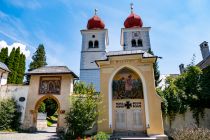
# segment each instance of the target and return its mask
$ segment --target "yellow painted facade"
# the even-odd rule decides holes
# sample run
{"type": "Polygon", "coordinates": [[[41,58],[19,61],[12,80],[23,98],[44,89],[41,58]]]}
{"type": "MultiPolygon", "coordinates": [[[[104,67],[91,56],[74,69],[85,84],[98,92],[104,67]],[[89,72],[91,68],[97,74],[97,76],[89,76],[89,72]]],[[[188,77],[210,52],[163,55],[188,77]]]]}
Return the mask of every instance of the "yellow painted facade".
{"type": "Polygon", "coordinates": [[[110,56],[109,55],[108,60],[97,61],[97,63],[100,68],[100,85],[101,89],[100,90],[100,94],[102,97],[102,104],[100,107],[101,113],[99,117],[99,121],[102,122],[98,124],[98,131],[103,131],[111,133],[115,130],[115,121],[116,117],[113,112],[114,107],[115,108],[112,97],[112,83],[113,79],[118,72],[123,68],[127,68],[133,71],[138,74],[142,82],[143,86],[143,91],[144,99],[138,99],[143,103],[142,107],[144,124],[144,128],[147,134],[150,135],[164,134],[163,122],[162,118],[161,105],[161,99],[157,94],[155,88],[154,72],[153,68],[153,64],[156,60],[156,57],[147,58],[143,58],[141,54],[133,54],[131,55],[114,56],[110,56]]]}

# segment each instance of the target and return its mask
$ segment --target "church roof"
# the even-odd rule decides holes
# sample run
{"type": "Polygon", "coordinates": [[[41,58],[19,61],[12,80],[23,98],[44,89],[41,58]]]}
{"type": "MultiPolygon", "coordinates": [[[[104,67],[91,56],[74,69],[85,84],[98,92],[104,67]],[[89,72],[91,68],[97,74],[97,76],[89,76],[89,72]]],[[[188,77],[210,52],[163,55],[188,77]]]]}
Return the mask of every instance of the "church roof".
{"type": "Polygon", "coordinates": [[[8,72],[11,72],[9,69],[4,63],[0,62],[0,69],[4,70],[8,72]]]}
{"type": "Polygon", "coordinates": [[[106,53],[106,55],[98,60],[95,61],[104,61],[108,59],[108,57],[113,56],[117,56],[132,55],[139,54],[143,56],[143,58],[158,58],[158,56],[152,55],[142,50],[132,50],[128,51],[110,51],[106,53]]]}
{"type": "Polygon", "coordinates": [[[66,66],[43,66],[45,67],[41,67],[33,70],[26,73],[26,75],[42,75],[57,74],[71,74],[75,77],[73,78],[77,78],[79,77],[66,66]]]}
{"type": "Polygon", "coordinates": [[[145,56],[145,58],[148,57],[157,57],[155,56],[150,54],[142,50],[132,50],[128,51],[111,51],[106,53],[107,56],[114,56],[129,55],[138,54],[142,54],[144,58],[145,56]]]}

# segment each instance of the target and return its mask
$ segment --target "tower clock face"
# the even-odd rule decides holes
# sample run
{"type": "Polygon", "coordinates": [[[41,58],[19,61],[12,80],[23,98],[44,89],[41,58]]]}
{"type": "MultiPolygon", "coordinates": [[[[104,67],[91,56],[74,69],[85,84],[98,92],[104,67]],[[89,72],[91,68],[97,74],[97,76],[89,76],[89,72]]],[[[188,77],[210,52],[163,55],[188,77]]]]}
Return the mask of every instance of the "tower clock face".
{"type": "Polygon", "coordinates": [[[139,38],[140,36],[140,32],[132,32],[132,38],[139,38]]]}

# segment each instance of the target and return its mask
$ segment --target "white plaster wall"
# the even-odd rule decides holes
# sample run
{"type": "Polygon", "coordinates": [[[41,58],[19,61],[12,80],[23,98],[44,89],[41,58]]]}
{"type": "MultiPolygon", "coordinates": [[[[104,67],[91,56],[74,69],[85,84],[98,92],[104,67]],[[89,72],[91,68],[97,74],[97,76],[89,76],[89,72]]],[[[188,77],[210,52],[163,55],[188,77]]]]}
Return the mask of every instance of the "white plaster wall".
{"type": "Polygon", "coordinates": [[[81,52],[81,56],[80,69],[98,69],[98,67],[95,62],[95,60],[98,60],[105,56],[105,52],[106,54],[105,50],[104,52],[81,52]]]}
{"type": "Polygon", "coordinates": [[[96,92],[99,92],[100,90],[100,70],[98,69],[94,70],[80,70],[80,81],[82,81],[88,84],[88,83],[92,83],[94,85],[96,92]]]}
{"type": "MultiPolygon", "coordinates": [[[[191,126],[195,125],[195,119],[193,117],[192,111],[188,110],[185,114],[180,114],[176,116],[174,121],[172,121],[171,126],[172,129],[177,129],[187,127],[193,127],[191,126]]],[[[210,109],[205,109],[205,116],[204,118],[200,118],[200,126],[198,127],[206,128],[210,129],[210,109]]],[[[164,120],[164,128],[166,132],[167,130],[167,133],[170,129],[170,125],[169,120],[170,119],[166,118],[164,120]]]]}
{"type": "Polygon", "coordinates": [[[25,114],[25,111],[27,99],[28,91],[29,87],[28,86],[18,85],[3,85],[5,86],[1,86],[0,93],[0,99],[4,99],[13,97],[17,102],[20,105],[22,114],[21,117],[21,123],[23,122],[25,114]],[[26,100],[22,102],[20,101],[19,100],[20,97],[24,97],[25,99],[26,100]]]}
{"type": "Polygon", "coordinates": [[[7,83],[8,72],[6,72],[0,69],[0,77],[2,75],[1,79],[0,80],[0,84],[2,85],[6,85],[7,83]]]}

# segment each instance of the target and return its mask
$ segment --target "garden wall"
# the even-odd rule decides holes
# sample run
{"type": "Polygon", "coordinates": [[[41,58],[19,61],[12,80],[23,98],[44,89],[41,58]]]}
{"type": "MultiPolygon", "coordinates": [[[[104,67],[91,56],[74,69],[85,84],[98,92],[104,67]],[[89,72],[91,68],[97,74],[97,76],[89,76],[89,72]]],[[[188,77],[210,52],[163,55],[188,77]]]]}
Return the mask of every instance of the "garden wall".
{"type": "Polygon", "coordinates": [[[20,106],[22,114],[21,117],[21,123],[23,122],[25,114],[26,102],[27,101],[28,89],[30,87],[23,85],[19,85],[7,84],[9,85],[4,85],[0,87],[0,99],[4,99],[13,97],[17,101],[20,106]]]}
{"type": "MultiPolygon", "coordinates": [[[[192,111],[188,110],[187,110],[185,114],[180,114],[176,116],[174,121],[172,121],[171,126],[172,129],[178,128],[177,129],[185,127],[189,127],[193,125],[195,125],[195,119],[193,117],[192,111]]],[[[205,109],[205,114],[204,118],[200,118],[200,126],[198,127],[206,128],[210,129],[210,109],[205,109]]],[[[167,133],[170,129],[170,125],[169,120],[168,118],[165,118],[163,124],[164,122],[164,128],[167,133]]]]}

